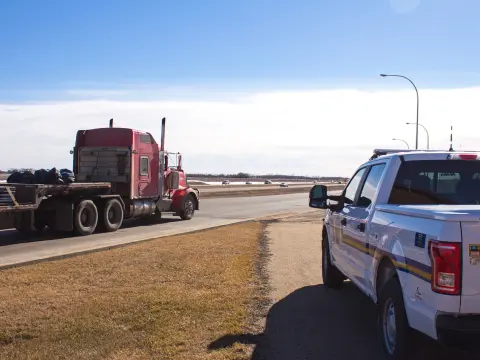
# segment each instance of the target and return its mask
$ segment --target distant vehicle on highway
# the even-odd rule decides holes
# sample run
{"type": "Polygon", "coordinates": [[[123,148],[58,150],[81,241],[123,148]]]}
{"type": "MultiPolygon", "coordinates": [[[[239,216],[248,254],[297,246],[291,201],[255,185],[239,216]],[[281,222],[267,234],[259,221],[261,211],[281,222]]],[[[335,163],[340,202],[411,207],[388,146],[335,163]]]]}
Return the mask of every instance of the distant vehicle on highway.
{"type": "Polygon", "coordinates": [[[283,182],[280,184],[280,187],[288,187],[288,184],[283,182]]]}
{"type": "Polygon", "coordinates": [[[267,184],[271,184],[273,183],[269,180],[267,180],[263,183],[265,184],[269,185],[267,184]]]}
{"type": "Polygon", "coordinates": [[[222,185],[229,185],[230,184],[229,180],[224,180],[222,183],[222,185]]]}
{"type": "Polygon", "coordinates": [[[247,181],[246,184],[247,185],[252,185],[252,182],[251,181],[247,181]]]}

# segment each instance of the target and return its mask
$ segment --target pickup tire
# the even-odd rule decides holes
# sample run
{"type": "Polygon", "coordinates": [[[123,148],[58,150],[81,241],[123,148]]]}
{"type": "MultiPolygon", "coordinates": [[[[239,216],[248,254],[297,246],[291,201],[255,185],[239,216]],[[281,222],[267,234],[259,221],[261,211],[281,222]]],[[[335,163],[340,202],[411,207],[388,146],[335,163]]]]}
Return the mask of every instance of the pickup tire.
{"type": "Polygon", "coordinates": [[[75,230],[78,234],[83,236],[92,234],[95,230],[97,226],[99,217],[97,208],[95,204],[92,200],[81,200],[75,208],[74,217],[74,226],[75,230]]]}
{"type": "Polygon", "coordinates": [[[404,303],[402,290],[397,277],[391,277],[385,284],[380,291],[378,305],[378,316],[377,327],[382,349],[386,359],[391,360],[404,360],[409,359],[412,355],[412,351],[414,347],[413,342],[413,331],[409,326],[404,303]]]}
{"type": "Polygon", "coordinates": [[[331,261],[331,257],[329,247],[328,234],[324,230],[322,238],[322,276],[324,285],[330,288],[338,288],[344,284],[345,277],[336,267],[331,261]]]}

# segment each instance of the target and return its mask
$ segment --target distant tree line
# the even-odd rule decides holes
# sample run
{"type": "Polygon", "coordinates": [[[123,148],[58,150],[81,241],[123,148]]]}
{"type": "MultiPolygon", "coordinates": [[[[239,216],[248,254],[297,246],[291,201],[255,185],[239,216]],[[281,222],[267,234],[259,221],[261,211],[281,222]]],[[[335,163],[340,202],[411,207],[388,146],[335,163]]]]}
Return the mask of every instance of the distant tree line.
{"type": "Polygon", "coordinates": [[[335,176],[328,177],[322,176],[294,175],[278,174],[269,174],[255,175],[244,172],[238,172],[240,173],[233,174],[223,173],[219,174],[207,173],[187,173],[187,176],[192,179],[199,179],[197,180],[206,179],[253,179],[272,180],[277,179],[294,180],[298,181],[305,180],[309,181],[318,180],[322,181],[339,180],[343,180],[347,178],[335,176]]]}

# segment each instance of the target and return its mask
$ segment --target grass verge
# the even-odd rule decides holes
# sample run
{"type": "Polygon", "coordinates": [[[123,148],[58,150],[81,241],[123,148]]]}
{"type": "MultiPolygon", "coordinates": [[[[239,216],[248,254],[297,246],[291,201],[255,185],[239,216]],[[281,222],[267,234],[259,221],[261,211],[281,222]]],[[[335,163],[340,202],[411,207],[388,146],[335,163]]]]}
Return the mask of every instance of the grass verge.
{"type": "Polygon", "coordinates": [[[167,237],[132,246],[19,268],[1,271],[0,284],[0,359],[246,359],[250,356],[247,346],[239,344],[231,348],[208,352],[207,347],[210,342],[225,334],[243,332],[251,320],[248,311],[254,301],[258,301],[256,273],[256,265],[261,254],[262,223],[250,222],[187,235],[167,237]]]}

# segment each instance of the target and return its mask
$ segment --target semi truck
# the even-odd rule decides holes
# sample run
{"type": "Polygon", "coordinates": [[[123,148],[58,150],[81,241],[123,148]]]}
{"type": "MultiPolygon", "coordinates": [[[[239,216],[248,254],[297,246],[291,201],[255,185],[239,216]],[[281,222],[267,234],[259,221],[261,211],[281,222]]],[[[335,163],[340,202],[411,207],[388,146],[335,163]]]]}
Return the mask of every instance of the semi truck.
{"type": "Polygon", "coordinates": [[[159,221],[163,213],[170,213],[189,221],[199,209],[199,190],[189,186],[182,165],[182,155],[178,153],[170,153],[165,150],[165,137],[166,119],[162,118],[160,145],[150,133],[129,128],[115,127],[111,118],[108,127],[90,129],[77,131],[75,145],[70,152],[73,157],[73,172],[75,176],[75,182],[63,185],[10,183],[0,184],[0,229],[16,229],[22,232],[41,231],[46,227],[57,231],[75,232],[79,235],[86,236],[98,231],[113,232],[119,229],[125,219],[144,218],[149,222],[159,221]],[[176,161],[175,166],[168,166],[172,154],[176,161]]]}

